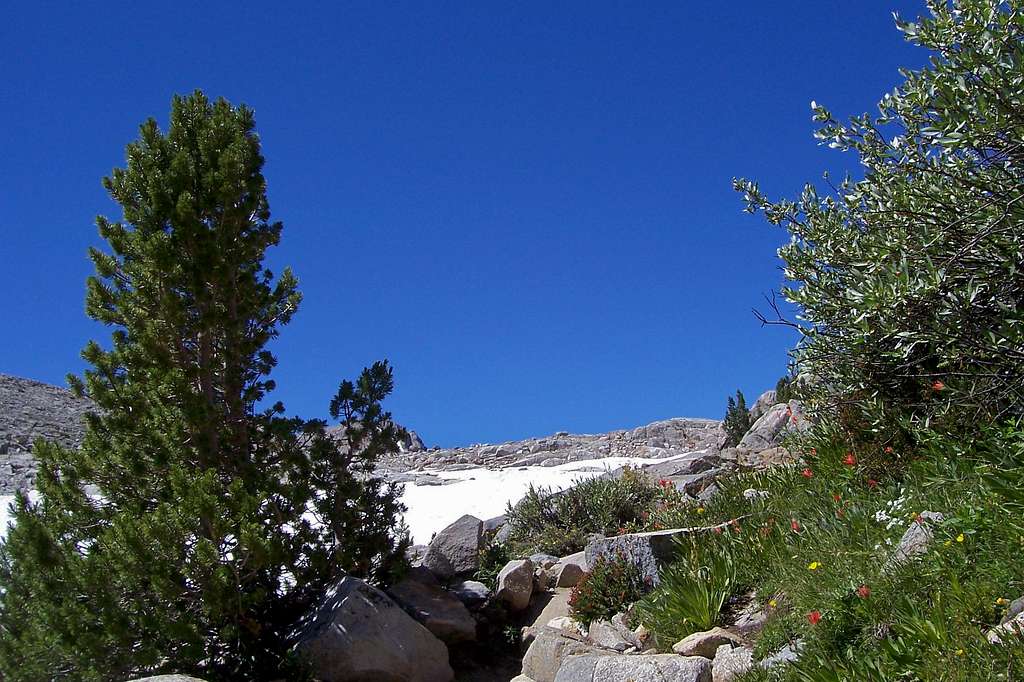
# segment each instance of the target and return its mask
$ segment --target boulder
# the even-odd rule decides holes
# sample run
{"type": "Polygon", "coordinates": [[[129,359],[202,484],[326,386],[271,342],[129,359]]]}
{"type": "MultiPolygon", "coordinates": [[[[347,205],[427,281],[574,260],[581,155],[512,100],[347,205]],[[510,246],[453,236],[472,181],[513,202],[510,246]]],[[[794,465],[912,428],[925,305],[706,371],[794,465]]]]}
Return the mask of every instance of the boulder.
{"type": "Polygon", "coordinates": [[[308,663],[315,678],[324,682],[349,682],[355,680],[373,680],[381,682],[448,682],[454,678],[446,646],[383,592],[357,578],[345,577],[332,587],[317,606],[302,621],[295,637],[295,650],[308,663]]]}
{"type": "Polygon", "coordinates": [[[427,567],[436,575],[443,579],[448,579],[456,575],[472,573],[479,567],[479,553],[482,546],[483,534],[483,522],[475,516],[464,515],[438,533],[430,543],[422,562],[427,567]]]}
{"type": "Polygon", "coordinates": [[[759,451],[753,451],[742,449],[736,449],[738,466],[749,469],[761,469],[783,465],[790,464],[796,461],[797,457],[786,448],[782,447],[774,447],[759,451]]]}
{"type": "Polygon", "coordinates": [[[555,678],[555,682],[712,682],[712,661],[702,657],[684,657],[673,654],[660,654],[636,656],[624,655],[596,656],[591,654],[573,656],[565,660],[555,678]]]}
{"type": "Polygon", "coordinates": [[[450,590],[452,594],[466,605],[471,607],[479,605],[485,602],[491,595],[491,590],[483,583],[476,581],[469,580],[457,583],[451,586],[450,590]]]}
{"type": "Polygon", "coordinates": [[[580,552],[561,558],[551,569],[556,587],[573,587],[579,582],[583,575],[587,570],[587,566],[585,552],[580,552]]]}
{"type": "Polygon", "coordinates": [[[932,526],[940,523],[943,519],[943,513],[926,511],[920,514],[910,525],[902,537],[895,551],[885,564],[885,569],[890,570],[908,561],[914,557],[926,552],[933,538],[932,526]]]}
{"type": "Polygon", "coordinates": [[[476,622],[464,604],[453,594],[442,589],[427,569],[419,568],[426,576],[416,574],[417,569],[413,569],[410,576],[391,587],[388,592],[411,615],[437,637],[447,643],[476,640],[476,622]]]}
{"type": "Polygon", "coordinates": [[[733,647],[727,643],[718,647],[713,656],[713,682],[729,682],[750,671],[753,667],[753,655],[751,649],[743,647],[733,647]]]}
{"type": "Polygon", "coordinates": [[[601,653],[591,646],[566,632],[543,627],[536,630],[534,638],[523,658],[522,673],[536,682],[554,682],[564,659],[591,653],[601,653]]]}
{"type": "Polygon", "coordinates": [[[555,588],[554,590],[533,595],[528,610],[521,614],[521,622],[532,628],[536,629],[548,625],[552,621],[563,617],[572,618],[568,602],[571,595],[571,588],[555,588]]]}
{"type": "Polygon", "coordinates": [[[507,514],[502,514],[483,521],[483,529],[485,533],[492,533],[496,532],[507,523],[507,514]]]}
{"type": "Polygon", "coordinates": [[[1009,620],[1005,620],[999,625],[989,630],[986,634],[986,639],[992,644],[1003,644],[1003,640],[1014,641],[1019,640],[1024,633],[1024,612],[1009,620]]]}
{"type": "Polygon", "coordinates": [[[777,392],[774,390],[768,390],[761,394],[750,409],[749,414],[751,422],[755,422],[759,418],[771,407],[777,403],[777,392]]]}
{"type": "Polygon", "coordinates": [[[657,562],[671,559],[675,550],[673,539],[681,534],[688,533],[693,529],[671,529],[667,530],[620,535],[608,538],[595,538],[588,542],[585,552],[585,560],[591,568],[599,558],[611,559],[621,557],[634,563],[640,570],[642,578],[647,584],[656,585],[659,579],[657,562]]]}
{"type": "Polygon", "coordinates": [[[800,401],[792,400],[787,403],[782,403],[774,405],[758,418],[740,441],[737,447],[742,450],[759,452],[780,445],[783,437],[789,430],[801,431],[807,428],[808,424],[800,401]]]}
{"type": "Polygon", "coordinates": [[[535,567],[543,568],[546,569],[551,567],[559,561],[558,557],[549,554],[541,553],[530,555],[529,559],[533,562],[535,567]]]}
{"type": "Polygon", "coordinates": [[[606,649],[613,650],[620,653],[631,647],[635,647],[634,642],[627,639],[622,632],[610,622],[606,621],[594,621],[589,626],[587,632],[587,640],[596,646],[606,649]]]}
{"type": "Polygon", "coordinates": [[[730,632],[716,626],[710,630],[693,633],[673,645],[672,651],[683,656],[702,656],[710,659],[714,659],[720,646],[727,645],[734,647],[742,646],[745,642],[739,637],[730,632]]]}
{"type": "Polygon", "coordinates": [[[533,563],[528,559],[512,560],[502,568],[497,577],[497,590],[494,597],[508,604],[513,611],[519,611],[525,609],[529,604],[533,589],[534,578],[533,573],[533,563]]]}

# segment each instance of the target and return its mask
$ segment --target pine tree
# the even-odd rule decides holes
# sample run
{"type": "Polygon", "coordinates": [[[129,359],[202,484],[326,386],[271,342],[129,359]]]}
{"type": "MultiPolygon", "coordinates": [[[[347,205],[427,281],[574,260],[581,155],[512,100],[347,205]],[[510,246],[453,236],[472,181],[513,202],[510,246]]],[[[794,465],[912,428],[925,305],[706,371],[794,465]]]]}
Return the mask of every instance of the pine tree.
{"type": "Polygon", "coordinates": [[[737,445],[749,429],[751,425],[749,410],[746,406],[745,399],[741,391],[737,389],[736,398],[729,397],[727,403],[727,410],[723,425],[727,435],[726,446],[731,447],[737,445]]]}
{"type": "Polygon", "coordinates": [[[110,251],[89,251],[97,273],[88,279],[86,313],[114,329],[108,348],[91,341],[82,353],[91,366],[82,378],[68,377],[74,389],[97,403],[79,451],[37,442],[39,499],[17,496],[14,526],[0,552],[0,671],[6,680],[117,679],[154,671],[186,671],[213,679],[265,679],[287,674],[287,630],[324,587],[345,572],[371,576],[386,571],[406,547],[394,522],[402,510],[396,487],[371,477],[375,457],[396,449],[399,432],[379,404],[394,386],[388,363],[373,364],[356,383],[343,382],[331,405],[331,415],[344,423],[341,442],[327,435],[324,422],[284,417],[282,404],[259,408],[275,384],[267,377],[276,361],[266,347],[296,311],[300,298],[295,277],[287,269],[277,278],[262,265],[265,251],[279,242],[282,224],[271,222],[253,111],[196,93],[174,98],[166,135],[152,119],[142,125],[139,139],[127,146],[127,165],[103,181],[123,211],[123,222],[96,220],[110,251]]]}

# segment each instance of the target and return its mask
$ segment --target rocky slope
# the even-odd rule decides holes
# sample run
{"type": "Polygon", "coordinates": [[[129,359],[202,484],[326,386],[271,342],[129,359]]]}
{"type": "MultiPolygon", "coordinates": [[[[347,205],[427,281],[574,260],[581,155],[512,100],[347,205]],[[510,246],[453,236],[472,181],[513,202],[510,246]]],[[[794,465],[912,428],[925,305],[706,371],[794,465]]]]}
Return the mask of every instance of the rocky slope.
{"type": "Polygon", "coordinates": [[[78,447],[84,435],[84,415],[90,408],[91,402],[77,398],[65,389],[32,380],[0,374],[0,494],[10,494],[19,489],[33,488],[36,468],[31,453],[33,441],[41,437],[68,447],[78,447]]]}

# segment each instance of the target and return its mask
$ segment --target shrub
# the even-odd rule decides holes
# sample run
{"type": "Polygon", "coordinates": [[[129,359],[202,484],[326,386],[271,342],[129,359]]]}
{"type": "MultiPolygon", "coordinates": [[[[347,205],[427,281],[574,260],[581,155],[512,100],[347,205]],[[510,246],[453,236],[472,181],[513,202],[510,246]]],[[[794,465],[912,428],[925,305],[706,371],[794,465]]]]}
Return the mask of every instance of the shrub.
{"type": "Polygon", "coordinates": [[[735,400],[732,396],[728,398],[727,409],[723,424],[727,435],[726,446],[731,447],[737,445],[750,428],[751,424],[750,414],[741,391],[737,390],[735,400]]]}
{"type": "Polygon", "coordinates": [[[649,587],[644,582],[640,571],[636,564],[620,554],[612,558],[600,557],[572,590],[569,600],[570,613],[574,619],[586,625],[599,620],[608,620],[617,613],[626,611],[629,606],[640,599],[649,587]]]}
{"type": "Polygon", "coordinates": [[[670,486],[662,486],[638,469],[626,467],[621,476],[614,478],[601,477],[576,481],[573,486],[563,491],[554,492],[549,489],[531,487],[521,501],[507,510],[510,529],[510,543],[521,553],[545,552],[560,556],[584,549],[589,534],[598,533],[606,535],[637,530],[646,525],[651,514],[668,499],[680,495],[670,486]]]}
{"type": "Polygon", "coordinates": [[[694,632],[710,629],[718,624],[720,612],[727,599],[732,595],[736,582],[736,571],[730,552],[720,544],[702,545],[703,540],[680,539],[675,561],[660,572],[660,584],[636,605],[636,617],[663,642],[673,643],[694,632]]]}
{"type": "Polygon", "coordinates": [[[1024,12],[1022,0],[963,0],[927,3],[932,14],[916,23],[896,22],[908,40],[933,52],[927,68],[903,72],[904,82],[878,104],[879,115],[863,114],[841,124],[826,108],[812,103],[818,139],[831,147],[857,153],[864,176],[859,181],[849,177],[824,194],[810,184],[796,200],[769,201],[751,181],[737,180],[734,186],[744,194],[748,211],[762,211],[769,222],[786,226],[791,240],[779,250],[788,283],[781,292],[796,308],[802,337],[795,356],[799,372],[816,377],[813,409],[826,416],[834,406],[847,405],[864,416],[852,422],[883,434],[899,434],[916,424],[972,433],[978,424],[1024,413],[1024,314],[1022,310],[1024,251],[1024,204],[1020,200],[1024,137],[1024,12]]]}

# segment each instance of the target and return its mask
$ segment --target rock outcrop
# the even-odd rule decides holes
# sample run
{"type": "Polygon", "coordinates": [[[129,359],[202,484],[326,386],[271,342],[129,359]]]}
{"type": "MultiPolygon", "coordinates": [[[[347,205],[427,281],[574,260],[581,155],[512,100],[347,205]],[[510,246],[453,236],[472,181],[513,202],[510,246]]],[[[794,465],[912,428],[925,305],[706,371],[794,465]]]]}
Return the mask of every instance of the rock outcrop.
{"type": "Polygon", "coordinates": [[[69,448],[79,447],[85,432],[84,415],[95,407],[91,401],[78,398],[66,389],[27,379],[0,374],[0,494],[10,494],[17,490],[26,490],[34,487],[36,465],[31,453],[34,441],[38,438],[50,440],[69,448]]]}
{"type": "Polygon", "coordinates": [[[355,680],[374,680],[382,682],[449,682],[454,676],[445,645],[383,592],[356,578],[346,576],[330,590],[317,608],[307,616],[297,632],[295,649],[310,665],[315,678],[324,682],[347,682],[355,680]]]}

